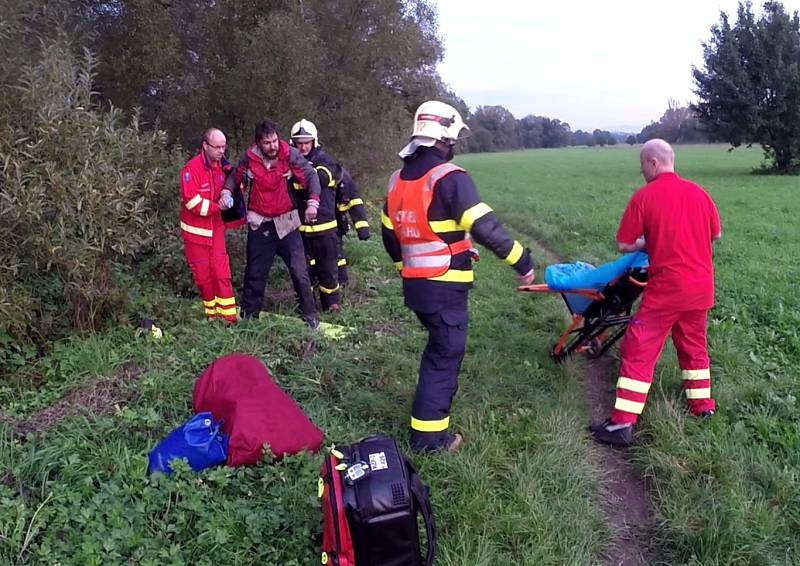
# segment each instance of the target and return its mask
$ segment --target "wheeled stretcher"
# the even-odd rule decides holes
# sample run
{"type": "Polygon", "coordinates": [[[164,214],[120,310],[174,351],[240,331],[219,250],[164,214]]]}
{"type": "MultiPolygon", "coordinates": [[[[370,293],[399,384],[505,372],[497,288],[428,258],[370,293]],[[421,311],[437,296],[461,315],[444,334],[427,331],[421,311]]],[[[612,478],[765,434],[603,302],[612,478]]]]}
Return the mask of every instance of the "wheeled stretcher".
{"type": "Polygon", "coordinates": [[[635,303],[647,285],[648,257],[643,251],[623,256],[615,261],[596,268],[584,263],[549,265],[545,273],[545,283],[517,287],[519,291],[539,293],[559,293],[563,298],[571,316],[571,322],[552,348],[552,357],[558,364],[574,353],[584,353],[591,358],[600,357],[625,334],[635,303]]]}

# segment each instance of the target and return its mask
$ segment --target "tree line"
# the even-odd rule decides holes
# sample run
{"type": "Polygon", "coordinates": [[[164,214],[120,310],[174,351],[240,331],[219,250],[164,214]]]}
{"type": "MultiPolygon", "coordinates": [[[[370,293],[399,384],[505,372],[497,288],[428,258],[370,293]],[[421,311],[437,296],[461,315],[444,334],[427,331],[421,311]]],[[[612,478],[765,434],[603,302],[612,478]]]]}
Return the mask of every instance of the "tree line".
{"type": "Polygon", "coordinates": [[[675,143],[728,142],[734,147],[745,145],[760,145],[764,151],[764,162],[760,170],[765,172],[797,174],[800,169],[800,17],[797,12],[789,13],[779,1],[765,1],[761,14],[754,13],[750,0],[739,3],[734,23],[723,11],[718,23],[712,26],[710,39],[703,44],[703,66],[692,68],[697,103],[682,106],[670,99],[666,112],[637,133],[622,134],[596,129],[592,132],[572,131],[568,123],[555,119],[532,115],[517,119],[503,106],[482,106],[471,114],[465,104],[460,105],[474,134],[464,148],[475,152],[582,145],[612,145],[623,141],[630,144],[641,143],[656,137],[675,143]]]}
{"type": "Polygon", "coordinates": [[[542,116],[530,115],[518,119],[508,110],[502,106],[479,106],[474,113],[464,106],[466,120],[473,133],[461,146],[461,150],[469,152],[486,152],[538,148],[553,148],[573,146],[604,146],[625,143],[631,144],[642,143],[654,138],[661,138],[671,143],[704,143],[715,139],[712,133],[700,123],[696,112],[690,106],[679,106],[677,102],[670,100],[666,111],[658,121],[652,122],[638,133],[615,132],[599,129],[585,131],[580,129],[573,131],[567,122],[542,116]]]}
{"type": "Polygon", "coordinates": [[[277,121],[286,136],[290,124],[303,116],[317,122],[321,141],[360,178],[385,171],[410,133],[411,115],[423,99],[449,96],[435,69],[443,54],[433,6],[426,0],[328,0],[324,2],[288,0],[187,0],[183,2],[142,0],[0,0],[0,283],[0,370],[23,366],[52,340],[72,332],[98,330],[110,323],[135,323],[144,313],[157,314],[164,297],[194,291],[183,256],[177,216],[180,205],[177,175],[186,159],[198,149],[201,133],[211,125],[226,131],[232,154],[252,142],[254,124],[267,117],[277,121]]]}

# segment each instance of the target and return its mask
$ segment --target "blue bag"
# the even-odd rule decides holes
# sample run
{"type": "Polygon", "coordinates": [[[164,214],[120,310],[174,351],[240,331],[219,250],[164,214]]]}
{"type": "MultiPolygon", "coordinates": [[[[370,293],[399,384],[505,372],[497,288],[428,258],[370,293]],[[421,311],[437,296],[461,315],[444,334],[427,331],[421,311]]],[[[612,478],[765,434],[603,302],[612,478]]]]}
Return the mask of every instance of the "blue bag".
{"type": "Polygon", "coordinates": [[[201,412],[173,431],[156,446],[149,454],[149,460],[148,473],[161,472],[168,475],[172,473],[170,462],[174,459],[186,458],[192,470],[197,471],[225,463],[228,455],[228,436],[221,432],[222,421],[215,421],[211,412],[201,412]]]}

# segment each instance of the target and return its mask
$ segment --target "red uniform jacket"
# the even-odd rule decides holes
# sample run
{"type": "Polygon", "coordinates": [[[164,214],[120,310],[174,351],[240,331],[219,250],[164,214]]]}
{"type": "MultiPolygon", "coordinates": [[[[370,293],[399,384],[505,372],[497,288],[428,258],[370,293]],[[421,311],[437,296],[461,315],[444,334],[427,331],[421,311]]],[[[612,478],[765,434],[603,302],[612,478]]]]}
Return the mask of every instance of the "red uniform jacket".
{"type": "Polygon", "coordinates": [[[224,230],[225,226],[221,217],[221,210],[217,204],[226,180],[226,173],[221,164],[211,165],[202,151],[187,163],[181,172],[181,194],[180,225],[184,239],[191,242],[211,246],[214,230],[224,230]]]}
{"type": "Polygon", "coordinates": [[[296,148],[290,146],[281,139],[277,159],[269,163],[257,145],[251,146],[241,158],[234,172],[226,182],[231,190],[245,179],[245,185],[250,185],[250,200],[248,209],[266,217],[275,217],[290,211],[295,207],[290,194],[287,180],[293,176],[302,184],[308,188],[309,198],[318,200],[320,193],[319,179],[315,170],[296,148]]]}

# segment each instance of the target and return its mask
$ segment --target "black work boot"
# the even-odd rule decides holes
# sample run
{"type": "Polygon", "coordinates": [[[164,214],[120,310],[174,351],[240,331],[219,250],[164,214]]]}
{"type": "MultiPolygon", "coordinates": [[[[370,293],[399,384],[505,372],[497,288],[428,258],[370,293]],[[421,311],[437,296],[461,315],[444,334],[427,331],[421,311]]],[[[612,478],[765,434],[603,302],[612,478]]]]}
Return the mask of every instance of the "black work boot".
{"type": "Polygon", "coordinates": [[[630,446],[633,442],[633,425],[629,423],[621,424],[613,424],[609,419],[601,424],[592,425],[588,428],[594,440],[598,442],[615,446],[630,446]]]}
{"type": "Polygon", "coordinates": [[[412,449],[415,454],[435,454],[448,452],[449,453],[454,453],[458,451],[463,443],[463,436],[457,433],[452,435],[448,433],[442,440],[441,442],[434,444],[425,444],[412,441],[412,449]]]}
{"type": "Polygon", "coordinates": [[[313,330],[318,330],[320,327],[320,321],[316,315],[308,315],[304,317],[308,326],[313,330]]]}

